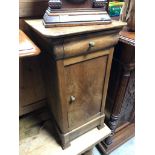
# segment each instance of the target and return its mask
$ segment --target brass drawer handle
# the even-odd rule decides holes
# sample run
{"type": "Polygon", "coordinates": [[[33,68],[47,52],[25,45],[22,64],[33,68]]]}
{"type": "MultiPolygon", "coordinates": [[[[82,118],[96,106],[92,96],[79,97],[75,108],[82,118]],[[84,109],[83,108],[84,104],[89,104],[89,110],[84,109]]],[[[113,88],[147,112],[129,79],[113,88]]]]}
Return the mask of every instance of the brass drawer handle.
{"type": "Polygon", "coordinates": [[[75,96],[70,96],[70,103],[72,103],[76,100],[75,96]]]}
{"type": "Polygon", "coordinates": [[[95,42],[91,41],[89,43],[89,47],[94,47],[95,46],[95,42]]]}

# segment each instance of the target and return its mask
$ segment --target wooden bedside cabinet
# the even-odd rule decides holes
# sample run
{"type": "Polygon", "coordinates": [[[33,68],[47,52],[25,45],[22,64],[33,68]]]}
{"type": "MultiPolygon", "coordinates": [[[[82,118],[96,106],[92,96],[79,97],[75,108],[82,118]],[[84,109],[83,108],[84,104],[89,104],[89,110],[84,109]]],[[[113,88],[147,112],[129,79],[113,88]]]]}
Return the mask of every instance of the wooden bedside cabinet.
{"type": "Polygon", "coordinates": [[[104,111],[105,103],[112,59],[113,55],[113,46],[117,43],[118,39],[118,34],[125,23],[114,21],[113,23],[106,25],[80,26],[72,27],[61,27],[45,28],[42,24],[42,20],[26,20],[26,22],[32,29],[31,33],[34,37],[44,52],[43,53],[44,57],[43,61],[47,93],[49,106],[51,110],[61,142],[63,149],[70,145],[70,141],[81,135],[86,132],[96,127],[100,128],[104,127],[104,120],[105,116],[104,111]]]}

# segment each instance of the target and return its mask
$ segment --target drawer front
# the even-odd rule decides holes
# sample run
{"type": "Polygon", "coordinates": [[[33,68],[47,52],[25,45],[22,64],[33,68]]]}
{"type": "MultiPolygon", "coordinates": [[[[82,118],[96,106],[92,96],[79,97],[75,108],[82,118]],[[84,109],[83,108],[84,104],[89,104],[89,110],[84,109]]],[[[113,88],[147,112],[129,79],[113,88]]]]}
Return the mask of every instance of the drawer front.
{"type": "Polygon", "coordinates": [[[104,85],[104,79],[105,79],[107,63],[108,59],[108,55],[104,55],[99,57],[80,62],[73,64],[65,66],[65,73],[66,93],[68,105],[68,120],[70,130],[75,128],[100,115],[104,85]]]}
{"type": "Polygon", "coordinates": [[[105,34],[99,34],[82,36],[82,38],[80,37],[76,37],[72,39],[66,39],[65,38],[63,47],[64,49],[64,58],[80,55],[89,53],[104,49],[114,46],[118,41],[118,33],[109,34],[105,34]]]}

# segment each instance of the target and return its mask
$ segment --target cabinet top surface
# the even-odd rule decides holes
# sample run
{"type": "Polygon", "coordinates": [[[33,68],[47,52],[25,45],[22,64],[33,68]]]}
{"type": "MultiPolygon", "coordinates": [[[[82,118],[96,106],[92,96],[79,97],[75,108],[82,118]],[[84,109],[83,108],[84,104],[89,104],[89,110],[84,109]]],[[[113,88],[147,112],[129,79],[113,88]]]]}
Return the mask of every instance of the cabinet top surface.
{"type": "Polygon", "coordinates": [[[107,30],[121,28],[127,24],[125,22],[117,21],[112,21],[112,23],[111,24],[103,25],[98,25],[82,26],[66,27],[57,27],[49,28],[45,28],[43,24],[42,19],[35,19],[31,20],[25,20],[25,22],[37,32],[46,37],[53,38],[61,37],[66,36],[72,35],[85,33],[99,31],[103,30],[107,30]]]}

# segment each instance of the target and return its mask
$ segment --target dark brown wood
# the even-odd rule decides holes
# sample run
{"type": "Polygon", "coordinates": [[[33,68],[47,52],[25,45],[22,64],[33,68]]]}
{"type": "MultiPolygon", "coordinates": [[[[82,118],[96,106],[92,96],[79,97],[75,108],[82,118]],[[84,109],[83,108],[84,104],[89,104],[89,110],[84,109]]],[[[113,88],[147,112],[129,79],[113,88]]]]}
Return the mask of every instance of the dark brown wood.
{"type": "Polygon", "coordinates": [[[100,9],[80,9],[68,9],[60,10],[58,13],[58,10],[52,10],[49,8],[48,8],[45,13],[43,17],[43,22],[45,27],[47,28],[51,27],[70,26],[87,25],[105,24],[107,24],[111,23],[111,19],[107,12],[100,9]]]}
{"type": "Polygon", "coordinates": [[[49,0],[48,5],[51,9],[60,9],[62,7],[62,3],[61,0],[49,0]]]}
{"type": "Polygon", "coordinates": [[[93,7],[96,8],[101,8],[105,10],[106,10],[107,5],[107,1],[103,0],[93,0],[93,7]]]}
{"type": "MultiPolygon", "coordinates": [[[[93,0],[94,1],[86,0],[60,0],[60,1],[62,4],[62,8],[85,8],[100,7],[104,7],[104,4],[106,4],[106,1],[102,0],[103,1],[93,0]]],[[[55,4],[58,3],[54,0],[49,0],[55,4]]],[[[53,8],[55,8],[54,6],[53,8]]]]}
{"type": "MultiPolygon", "coordinates": [[[[105,113],[104,115],[105,100],[107,92],[108,82],[110,74],[111,65],[113,53],[113,46],[117,43],[118,39],[118,34],[122,26],[118,24],[116,27],[114,26],[109,30],[105,31],[105,29],[99,30],[102,32],[96,34],[90,31],[89,34],[85,32],[82,33],[78,36],[72,33],[70,27],[65,27],[67,34],[62,37],[60,33],[54,32],[55,28],[49,28],[47,29],[42,26],[32,22],[28,22],[32,29],[31,33],[36,39],[41,48],[45,52],[42,52],[43,59],[42,64],[44,64],[44,72],[48,99],[48,103],[55,121],[55,126],[60,138],[62,147],[64,149],[70,145],[70,141],[90,130],[96,127],[100,128],[104,127],[104,123],[105,113]],[[43,34],[47,30],[53,33],[43,34]],[[41,29],[37,29],[39,25],[41,29]],[[57,36],[56,39],[53,35],[57,36]],[[80,45],[77,43],[80,42],[80,45]]],[[[59,27],[59,28],[60,32],[64,29],[59,27]]],[[[76,32],[77,35],[80,32],[76,32]]]]}
{"type": "Polygon", "coordinates": [[[127,44],[131,44],[129,45],[135,46],[135,32],[128,32],[128,31],[124,29],[124,30],[120,32],[120,36],[119,40],[122,42],[126,43],[127,44]]]}
{"type": "MultiPolygon", "coordinates": [[[[86,0],[83,2],[82,3],[75,3],[75,2],[74,3],[70,1],[73,1],[73,0],[61,0],[62,1],[63,5],[62,5],[62,8],[92,8],[92,4],[89,2],[89,0],[86,0]]],[[[74,1],[76,1],[74,0],[74,1]]]]}
{"type": "Polygon", "coordinates": [[[132,123],[131,124],[127,126],[121,130],[118,131],[120,132],[116,132],[115,136],[114,134],[113,142],[108,149],[108,154],[117,148],[121,145],[128,141],[130,139],[135,136],[135,125],[136,124],[132,123]]]}
{"type": "Polygon", "coordinates": [[[68,26],[87,25],[96,24],[111,23],[111,19],[110,17],[105,10],[106,10],[107,6],[107,1],[103,0],[91,0],[93,1],[85,0],[49,0],[48,5],[48,7],[43,17],[43,22],[45,27],[62,26],[68,26]]]}
{"type": "MultiPolygon", "coordinates": [[[[42,18],[45,12],[45,11],[48,7],[48,0],[20,0],[19,3],[19,15],[20,19],[22,17],[31,17],[31,18],[33,17],[42,18]]],[[[87,0],[85,2],[81,3],[73,3],[68,0],[61,0],[62,4],[62,7],[58,7],[57,5],[54,5],[58,2],[54,2],[53,7],[54,8],[58,8],[56,9],[61,8],[63,9],[68,8],[92,8],[93,4],[92,5],[91,1],[87,0]]],[[[104,2],[104,7],[107,7],[107,3],[104,2]]],[[[56,0],[51,0],[54,1],[56,0]]]]}
{"type": "Polygon", "coordinates": [[[130,32],[124,29],[124,30],[120,32],[120,36],[122,36],[129,39],[135,40],[135,32],[130,32]]]}
{"type": "Polygon", "coordinates": [[[121,32],[120,40],[118,44],[115,49],[110,79],[107,98],[106,101],[105,113],[106,115],[106,121],[108,125],[112,131],[112,134],[103,142],[104,144],[102,150],[108,154],[119,146],[134,135],[134,124],[135,94],[135,47],[133,46],[134,38],[133,38],[134,34],[129,33],[127,36],[128,32],[121,32]],[[122,35],[126,38],[122,41],[123,38],[121,37],[122,35]],[[130,39],[132,39],[132,43],[130,43],[130,39]]]}
{"type": "Polygon", "coordinates": [[[104,151],[104,154],[108,155],[113,151],[118,148],[118,147],[126,142],[130,139],[134,137],[135,135],[135,124],[133,123],[131,124],[130,124],[124,128],[123,128],[117,132],[115,134],[113,137],[113,143],[110,145],[109,146],[104,142],[103,141],[97,145],[97,150],[98,148],[99,152],[103,153],[104,151]]]}
{"type": "Polygon", "coordinates": [[[48,5],[48,0],[19,0],[19,17],[38,17],[42,18],[44,14],[46,9],[47,9],[48,5]]]}

